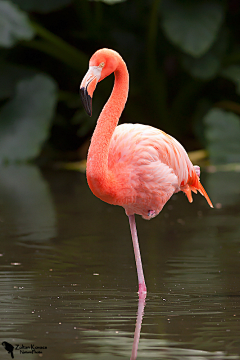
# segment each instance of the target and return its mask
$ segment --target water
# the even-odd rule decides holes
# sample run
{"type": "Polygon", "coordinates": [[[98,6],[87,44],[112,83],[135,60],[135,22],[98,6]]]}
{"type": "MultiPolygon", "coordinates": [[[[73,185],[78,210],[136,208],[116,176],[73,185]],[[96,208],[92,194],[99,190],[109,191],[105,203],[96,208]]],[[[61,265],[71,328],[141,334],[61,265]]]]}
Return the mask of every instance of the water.
{"type": "MultiPolygon", "coordinates": [[[[160,215],[151,221],[145,221],[137,216],[137,224],[148,293],[146,299],[138,301],[136,272],[128,222],[123,209],[105,204],[93,196],[87,186],[84,174],[64,171],[41,171],[33,166],[2,167],[0,181],[0,344],[5,341],[14,346],[13,352],[16,359],[55,359],[117,360],[130,359],[135,335],[135,354],[132,359],[136,358],[137,344],[139,340],[137,359],[198,359],[240,359],[240,179],[240,173],[222,172],[203,174],[202,181],[216,207],[212,210],[201,195],[195,196],[193,204],[189,204],[184,194],[176,194],[167,204],[160,215]]],[[[0,345],[0,359],[11,359],[4,347],[0,345]]]]}

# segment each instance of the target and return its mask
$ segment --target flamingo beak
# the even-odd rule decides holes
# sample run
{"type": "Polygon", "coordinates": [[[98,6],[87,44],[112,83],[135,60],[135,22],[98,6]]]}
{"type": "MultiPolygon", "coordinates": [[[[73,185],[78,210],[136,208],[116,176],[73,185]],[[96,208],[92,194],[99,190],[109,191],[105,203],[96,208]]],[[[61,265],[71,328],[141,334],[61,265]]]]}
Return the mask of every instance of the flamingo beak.
{"type": "Polygon", "coordinates": [[[89,116],[92,116],[92,99],[93,93],[99,80],[101,76],[101,74],[102,68],[98,66],[90,66],[89,69],[83,79],[80,86],[80,94],[83,105],[85,110],[89,116]]]}

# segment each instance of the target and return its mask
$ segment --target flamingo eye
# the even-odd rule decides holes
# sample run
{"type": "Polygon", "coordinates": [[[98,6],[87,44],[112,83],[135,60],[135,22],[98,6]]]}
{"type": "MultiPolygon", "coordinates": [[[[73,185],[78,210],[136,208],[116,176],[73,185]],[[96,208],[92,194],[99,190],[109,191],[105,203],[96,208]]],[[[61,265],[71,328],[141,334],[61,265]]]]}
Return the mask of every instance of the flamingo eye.
{"type": "Polygon", "coordinates": [[[99,67],[103,68],[105,64],[106,63],[102,62],[99,64],[99,67]]]}

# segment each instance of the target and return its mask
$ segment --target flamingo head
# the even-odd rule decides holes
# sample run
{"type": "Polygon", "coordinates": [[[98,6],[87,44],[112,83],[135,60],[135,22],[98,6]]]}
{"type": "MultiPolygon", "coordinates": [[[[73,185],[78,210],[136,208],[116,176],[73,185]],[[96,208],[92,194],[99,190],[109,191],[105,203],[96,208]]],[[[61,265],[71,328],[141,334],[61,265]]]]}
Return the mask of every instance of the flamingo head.
{"type": "Polygon", "coordinates": [[[92,114],[92,101],[93,93],[95,89],[98,82],[99,82],[109,75],[115,71],[118,65],[119,59],[119,54],[113,50],[107,49],[101,49],[94,53],[89,62],[89,68],[81,83],[80,88],[80,93],[82,102],[85,109],[88,115],[91,116],[92,114]]]}

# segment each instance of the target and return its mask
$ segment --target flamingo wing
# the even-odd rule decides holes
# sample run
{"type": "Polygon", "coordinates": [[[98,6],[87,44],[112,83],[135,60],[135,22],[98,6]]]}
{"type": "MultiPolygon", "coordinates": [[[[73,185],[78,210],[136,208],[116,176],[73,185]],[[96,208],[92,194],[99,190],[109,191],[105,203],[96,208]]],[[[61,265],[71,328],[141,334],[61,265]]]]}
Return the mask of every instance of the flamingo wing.
{"type": "Polygon", "coordinates": [[[162,209],[164,205],[174,193],[182,190],[187,195],[190,202],[192,202],[191,191],[199,190],[205,197],[206,193],[199,181],[197,174],[185,150],[179,142],[170,136],[159,130],[150,126],[138,124],[123,124],[116,127],[110,142],[108,161],[108,166],[109,170],[117,180],[118,188],[115,194],[113,203],[123,206],[125,208],[127,215],[135,214],[140,214],[146,219],[156,216],[162,209]]]}
{"type": "Polygon", "coordinates": [[[110,144],[108,162],[109,169],[118,181],[118,189],[114,197],[115,203],[124,207],[127,215],[138,214],[142,216],[146,219],[156,216],[162,209],[164,205],[174,193],[180,190],[178,177],[171,166],[167,162],[162,160],[165,158],[164,149],[161,148],[161,132],[149,126],[137,124],[124,124],[117,127],[114,132],[110,144]]]}

